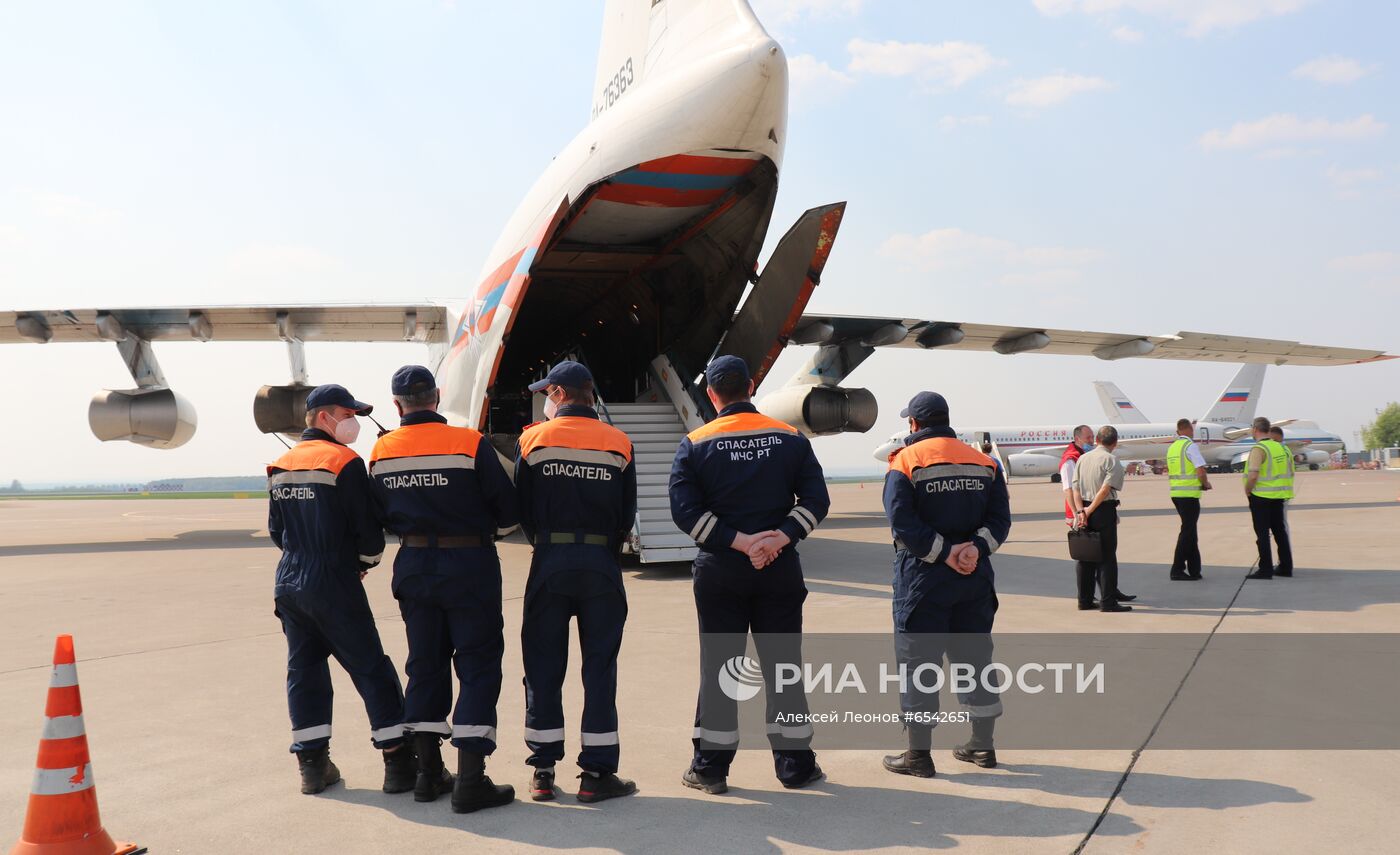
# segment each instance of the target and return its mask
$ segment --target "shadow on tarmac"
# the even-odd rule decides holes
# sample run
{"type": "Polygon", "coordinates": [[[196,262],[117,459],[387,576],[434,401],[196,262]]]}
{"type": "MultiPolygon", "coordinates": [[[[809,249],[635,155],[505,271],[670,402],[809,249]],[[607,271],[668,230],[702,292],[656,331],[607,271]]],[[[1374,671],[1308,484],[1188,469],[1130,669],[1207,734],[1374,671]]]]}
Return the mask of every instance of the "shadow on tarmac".
{"type": "MultiPolygon", "coordinates": [[[[1312,797],[1291,787],[1260,781],[1240,779],[1189,778],[1173,775],[1134,771],[1131,779],[1133,786],[1119,793],[1118,800],[1146,807],[1220,810],[1269,804],[1293,804],[1313,801],[1312,797]]],[[[1112,790],[1123,773],[1113,770],[1097,770],[1058,766],[1001,763],[995,773],[970,772],[957,775],[956,783],[1004,789],[1032,789],[1056,794],[1075,795],[1112,790]]]]}
{"type": "MultiPolygon", "coordinates": [[[[420,804],[405,796],[387,796],[378,790],[334,788],[321,797],[381,809],[405,821],[464,830],[488,839],[560,849],[601,848],[626,853],[648,853],[660,851],[779,852],[785,843],[826,851],[862,851],[900,846],[945,850],[959,845],[958,837],[1054,838],[1083,836],[1098,816],[1099,812],[950,794],[938,791],[954,785],[946,781],[900,781],[897,788],[863,787],[824,782],[801,792],[752,791],[733,787],[726,796],[652,797],[642,794],[596,806],[580,806],[569,793],[551,805],[519,800],[507,807],[461,816],[451,813],[446,797],[432,804],[420,804]]],[[[1132,836],[1145,830],[1130,818],[1110,812],[1095,835],[1132,836]]],[[[1118,773],[1103,772],[1097,793],[1107,797],[1118,773]]],[[[1199,782],[1181,777],[1175,788],[1186,791],[1199,782]]]]}
{"type": "Polygon", "coordinates": [[[127,553],[172,550],[221,549],[252,547],[272,548],[272,543],[265,531],[217,529],[182,532],[171,538],[158,538],[136,541],[82,542],[47,544],[27,544],[0,546],[0,558],[9,557],[97,553],[127,553]]]}

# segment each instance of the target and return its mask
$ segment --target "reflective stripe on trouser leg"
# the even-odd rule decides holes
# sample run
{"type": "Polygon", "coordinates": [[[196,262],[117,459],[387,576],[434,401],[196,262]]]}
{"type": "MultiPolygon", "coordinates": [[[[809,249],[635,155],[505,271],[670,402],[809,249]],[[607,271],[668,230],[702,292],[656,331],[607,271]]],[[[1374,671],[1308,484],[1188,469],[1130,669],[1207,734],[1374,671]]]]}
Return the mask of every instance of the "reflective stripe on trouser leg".
{"type": "Polygon", "coordinates": [[[405,697],[405,724],[409,732],[433,733],[449,738],[452,731],[447,719],[451,710],[452,694],[452,678],[450,668],[451,644],[443,611],[434,601],[416,598],[403,598],[398,601],[408,643],[408,653],[405,670],[409,678],[405,697]]]}
{"type": "Polygon", "coordinates": [[[338,615],[322,622],[322,629],[335,657],[348,673],[364,704],[371,728],[373,745],[381,749],[393,747],[403,742],[404,696],[397,669],[385,653],[363,588],[355,584],[349,593],[349,600],[338,615]]]}
{"type": "Polygon", "coordinates": [[[493,603],[479,601],[455,603],[446,610],[448,630],[454,650],[452,661],[460,686],[452,719],[453,725],[452,744],[459,749],[484,755],[491,755],[497,747],[497,707],[502,681],[502,659],[504,651],[503,622],[499,600],[493,603]]]}
{"type": "Polygon", "coordinates": [[[584,703],[580,741],[581,747],[577,762],[586,771],[608,773],[617,772],[619,760],[618,717],[616,704],[617,664],[627,612],[625,596],[621,590],[574,600],[574,609],[577,616],[582,665],[581,674],[584,691],[584,703]]]}
{"type": "Polygon", "coordinates": [[[333,692],[328,660],[331,653],[308,616],[301,613],[294,603],[279,600],[278,608],[288,645],[287,694],[292,736],[290,751],[294,752],[317,748],[327,743],[331,734],[331,717],[333,705],[333,692]]]}
{"type": "Polygon", "coordinates": [[[566,598],[551,592],[542,586],[530,592],[526,599],[521,634],[526,696],[525,741],[531,753],[526,762],[533,767],[550,767],[563,758],[565,733],[562,700],[562,689],[567,666],[569,625],[571,608],[566,598]]]}

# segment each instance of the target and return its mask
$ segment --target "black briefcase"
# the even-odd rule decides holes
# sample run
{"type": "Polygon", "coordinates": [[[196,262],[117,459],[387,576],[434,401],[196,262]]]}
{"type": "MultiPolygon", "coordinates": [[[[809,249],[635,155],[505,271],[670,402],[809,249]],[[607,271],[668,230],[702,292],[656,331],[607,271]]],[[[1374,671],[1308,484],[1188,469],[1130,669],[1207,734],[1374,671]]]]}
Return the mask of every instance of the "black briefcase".
{"type": "Polygon", "coordinates": [[[1086,529],[1073,529],[1067,534],[1070,557],[1074,560],[1092,563],[1099,563],[1103,557],[1100,533],[1086,529]]]}

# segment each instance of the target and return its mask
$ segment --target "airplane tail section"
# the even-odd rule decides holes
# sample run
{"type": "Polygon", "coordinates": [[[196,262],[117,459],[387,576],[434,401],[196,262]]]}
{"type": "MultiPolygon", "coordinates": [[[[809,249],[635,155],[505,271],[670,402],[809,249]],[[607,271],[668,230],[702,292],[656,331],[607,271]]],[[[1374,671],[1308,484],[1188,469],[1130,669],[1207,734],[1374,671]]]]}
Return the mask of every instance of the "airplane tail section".
{"type": "Polygon", "coordinates": [[[1213,406],[1203,417],[1203,421],[1220,424],[1247,424],[1255,417],[1258,399],[1262,386],[1266,365],[1250,363],[1242,366],[1237,374],[1225,388],[1213,406]]]}
{"type": "Polygon", "coordinates": [[[1117,424],[1148,424],[1148,419],[1122,392],[1116,384],[1106,381],[1095,381],[1094,386],[1109,422],[1117,424]]]}
{"type": "Polygon", "coordinates": [[[727,44],[745,42],[765,33],[746,0],[607,0],[592,97],[591,119],[595,120],[621,99],[664,70],[674,68],[727,44]]]}

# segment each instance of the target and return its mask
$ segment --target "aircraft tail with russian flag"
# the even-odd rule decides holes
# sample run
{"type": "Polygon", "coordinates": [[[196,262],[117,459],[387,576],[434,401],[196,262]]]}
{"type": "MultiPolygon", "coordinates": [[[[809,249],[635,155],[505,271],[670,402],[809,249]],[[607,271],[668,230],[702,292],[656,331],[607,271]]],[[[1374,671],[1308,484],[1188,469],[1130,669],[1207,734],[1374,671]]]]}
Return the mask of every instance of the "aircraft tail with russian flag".
{"type": "Polygon", "coordinates": [[[1227,425],[1249,424],[1255,416],[1259,397],[1262,387],[1266,366],[1262,364],[1245,364],[1223,391],[1212,407],[1202,418],[1203,422],[1227,425]]]}
{"type": "Polygon", "coordinates": [[[1150,421],[1130,400],[1115,383],[1107,381],[1095,381],[1093,385],[1110,422],[1116,424],[1146,424],[1150,421]]]}

